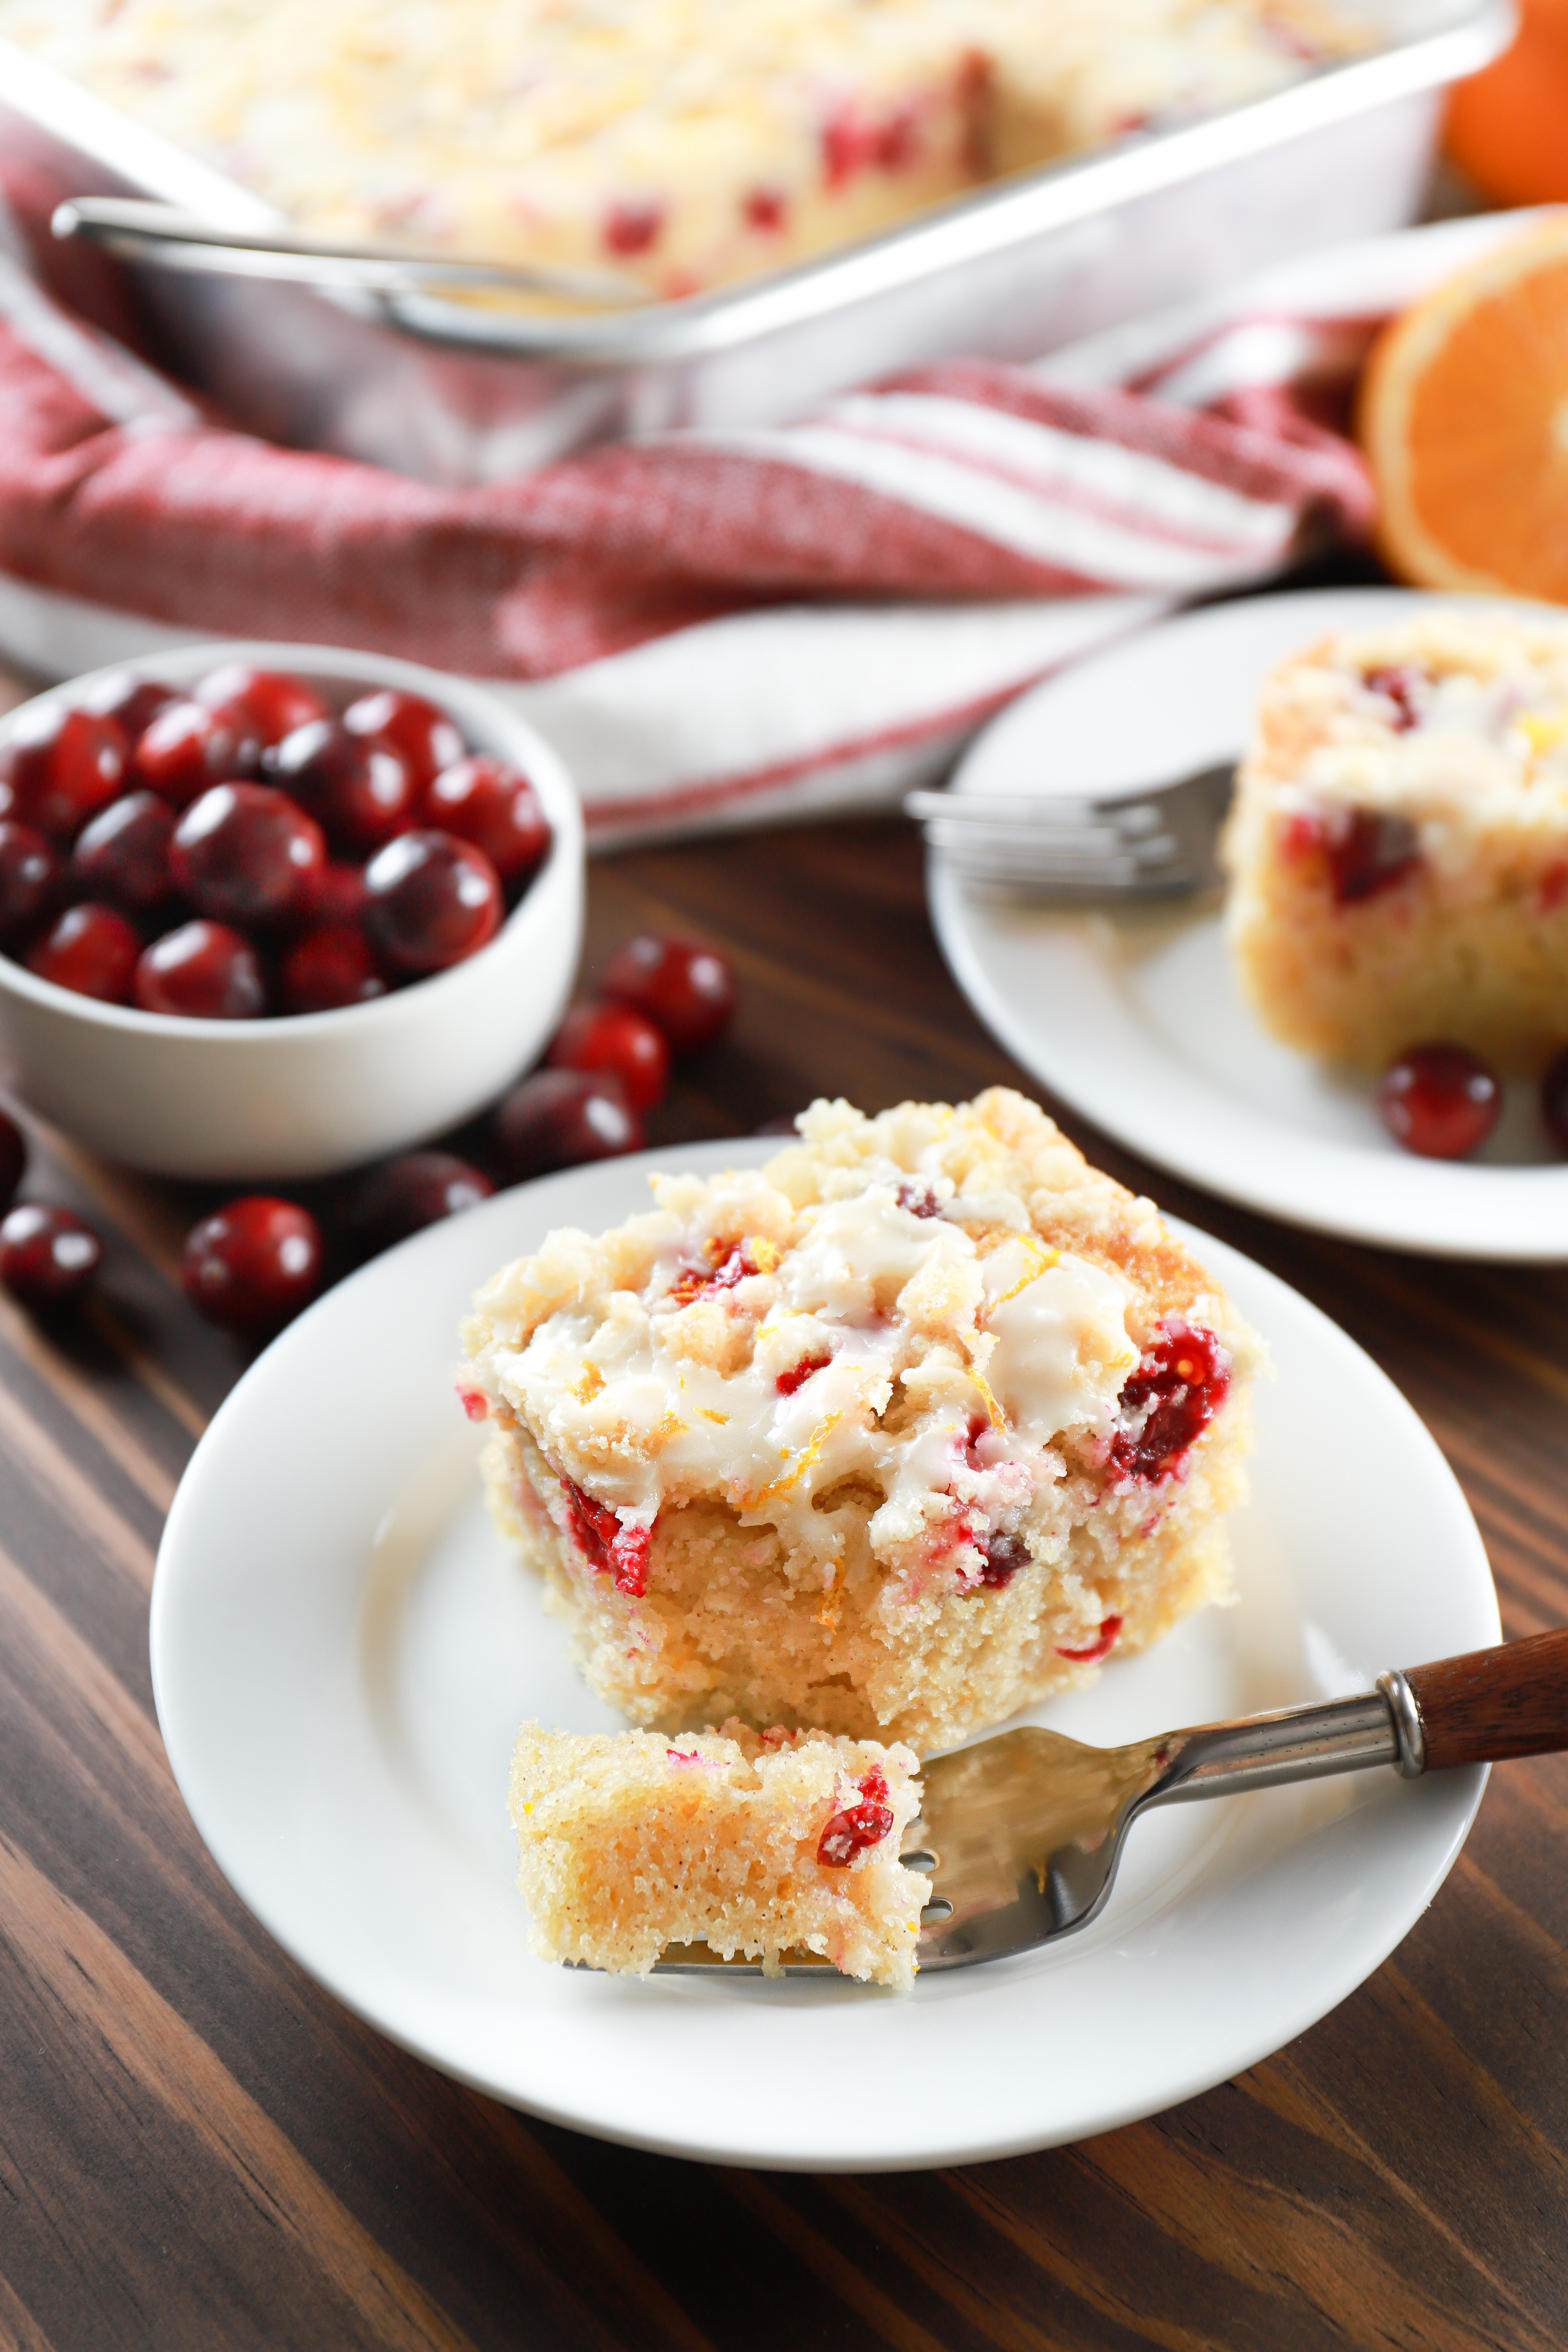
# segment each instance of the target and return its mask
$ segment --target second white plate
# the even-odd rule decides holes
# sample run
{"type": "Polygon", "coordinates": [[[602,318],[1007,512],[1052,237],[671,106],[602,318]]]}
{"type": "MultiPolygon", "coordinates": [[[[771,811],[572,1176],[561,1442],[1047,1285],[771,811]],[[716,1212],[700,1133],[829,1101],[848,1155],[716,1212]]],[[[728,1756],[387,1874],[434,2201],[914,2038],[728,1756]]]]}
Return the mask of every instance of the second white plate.
{"type": "MultiPolygon", "coordinates": [[[[935,855],[928,873],[931,917],[950,967],[977,1012],[1016,1059],[1049,1089],[1125,1145],[1220,1195],[1319,1231],[1435,1255],[1539,1262],[1568,1261],[1568,1167],[1550,1154],[1532,1086],[1511,1087],[1503,1121],[1475,1160],[1443,1164],[1401,1152],[1378,1120],[1371,1083],[1332,1072],[1268,1038],[1239,995],[1214,908],[1113,908],[1084,914],[1005,905],[970,893],[935,855]]],[[[1373,626],[1426,601],[1413,591],[1321,591],[1245,600],[1173,619],[1048,681],[1015,704],[978,739],[954,777],[955,791],[1068,795],[1190,772],[1237,754],[1247,739],[1258,682],[1272,663],[1331,628],[1373,626]]]]}
{"type": "MultiPolygon", "coordinates": [[[[577,1730],[616,1727],[573,1669],[563,1629],[490,1528],[477,1488],[477,1440],[451,1393],[457,1323],[479,1282],[562,1223],[598,1229],[646,1204],[647,1157],[584,1169],[516,1190],[416,1237],[332,1291],[268,1349],[237,1386],[199,1445],[171,1511],[153,1583],[151,1648],[159,1718],[178,1784],[217,1864],[262,1923],[325,1987],[396,2041],[466,2082],[547,2117],[639,2146],[723,2162],[829,2170],[953,2164],[1072,2139],[1165,2106],[1237,2072],[1300,2032],[1360,1982],[1417,1919],[1459,1851],[1485,1780],[1478,1770],[1435,1775],[1407,1786],[1390,1770],[1160,1812],[1136,1829],[1110,1906],[1090,1927],[1032,1956],[924,1979],[902,1997],[844,1981],[610,1978],[546,1967],[531,1956],[505,1801],[509,1756],[521,1717],[577,1730]]],[[[1192,1237],[1269,1343],[1279,1377],[1259,1386],[1253,1503],[1235,1519],[1238,1606],[1200,1612],[1163,1643],[1038,1713],[1068,1733],[1098,1741],[1369,1687],[1378,1671],[1495,1642],[1497,1612],[1481,1542],[1454,1478],[1412,1409],[1351,1340],[1279,1280],[1213,1240],[1192,1237]]],[[[774,1146],[753,1140],[670,1154],[697,1171],[762,1160],[774,1146]]]]}

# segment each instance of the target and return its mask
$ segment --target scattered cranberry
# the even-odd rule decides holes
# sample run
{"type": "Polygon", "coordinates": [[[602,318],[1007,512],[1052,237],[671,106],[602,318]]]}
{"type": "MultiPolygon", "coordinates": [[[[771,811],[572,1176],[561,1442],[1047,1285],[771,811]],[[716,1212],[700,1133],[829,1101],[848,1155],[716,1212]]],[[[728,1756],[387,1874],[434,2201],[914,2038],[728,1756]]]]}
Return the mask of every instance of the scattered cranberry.
{"type": "Polygon", "coordinates": [[[355,736],[378,739],[388,745],[401,757],[412,775],[416,792],[425,793],[441,771],[463,760],[466,748],[460,730],[445,712],[426,698],[388,688],[365,695],[352,704],[343,715],[342,725],[355,736]]]}
{"type": "Polygon", "coordinates": [[[1031,1556],[1022,1537],[993,1530],[985,1539],[980,1581],[983,1586],[996,1589],[1005,1587],[1018,1571],[1028,1565],[1031,1556]]]}
{"type": "Polygon", "coordinates": [[[775,1381],[775,1392],[784,1395],[794,1394],[816,1370],[825,1368],[832,1360],[828,1353],[803,1359],[794,1366],[778,1375],[775,1381]]]}
{"type": "Polygon", "coordinates": [[[628,257],[647,252],[657,244],[664,225],[664,207],[658,200],[621,201],[611,205],[603,222],[602,236],[606,249],[616,256],[628,257]]]}
{"type": "Polygon", "coordinates": [[[548,1070],[535,1073],[504,1096],[491,1118],[490,1152],[508,1183],[554,1170],[636,1150],[643,1140],[640,1123],[618,1079],[611,1075],[548,1070]]]}
{"type": "Polygon", "coordinates": [[[1121,1614],[1112,1614],[1101,1620],[1094,1642],[1082,1647],[1058,1646],[1056,1654],[1070,1661],[1087,1663],[1097,1663],[1104,1658],[1116,1644],[1124,1621],[1121,1614]]]}
{"type": "Polygon", "coordinates": [[[27,1155],[26,1139],[18,1124],[5,1110],[0,1110],[0,1211],[8,1206],[19,1185],[26,1168],[27,1155]]]}
{"type": "Polygon", "coordinates": [[[888,1787],[879,1768],[873,1765],[858,1782],[858,1801],[831,1815],[820,1836],[816,1859],[821,1865],[837,1868],[847,1867],[857,1854],[885,1839],[893,1828],[893,1814],[887,1801],[888,1787]]]}
{"type": "Polygon", "coordinates": [[[317,926],[294,943],[284,957],[279,973],[279,1007],[286,1013],[299,1015],[337,1009],[368,1002],[386,993],[386,985],[362,931],[353,923],[339,922],[317,926]]]}
{"type": "Polygon", "coordinates": [[[1375,669],[1364,674],[1363,682],[1370,690],[1385,698],[1394,705],[1395,714],[1394,724],[1395,731],[1410,731],[1419,723],[1418,694],[1424,694],[1433,682],[1427,673],[1415,666],[1403,665],[1375,669]]]}
{"type": "Polygon", "coordinates": [[[378,846],[405,827],[412,819],[416,797],[414,779],[406,763],[391,745],[360,737],[334,719],[316,719],[291,731],[267,755],[266,769],[270,779],[339,842],[363,850],[378,846]]]}
{"type": "Polygon", "coordinates": [[[45,919],[58,900],[64,879],[64,864],[56,847],[33,828],[8,818],[0,818],[0,949],[13,945],[45,919]]]}
{"type": "Polygon", "coordinates": [[[258,774],[262,744],[253,729],[196,701],[185,698],[165,706],[150,723],[135,746],[131,763],[132,782],[153,792],[177,807],[186,806],[216,783],[250,778],[258,774]]]}
{"type": "Polygon", "coordinates": [[[1229,1388],[1229,1365],[1214,1333],[1174,1318],[1167,1322],[1120,1392],[1117,1427],[1110,1447],[1109,1465],[1114,1476],[1153,1483],[1168,1475],[1182,1475],[1187,1452],[1224,1401],[1229,1388]]]}
{"type": "Polygon", "coordinates": [[[187,1297],[206,1318],[222,1328],[250,1337],[278,1328],[310,1298],[319,1280],[323,1260],[321,1237],[314,1218],[296,1204],[266,1195],[237,1198],[196,1223],[185,1238],[180,1278],[187,1297]]]}
{"type": "Polygon", "coordinates": [[[1388,1132],[1405,1149],[1426,1158],[1458,1159],[1474,1150],[1491,1132],[1500,1114],[1503,1096],[1495,1072],[1478,1055],[1458,1045],[1437,1043],[1414,1045],[1392,1064],[1378,1084],[1377,1106],[1388,1132]]]}
{"type": "Polygon", "coordinates": [[[216,785],[187,808],[170,838],[170,878],[204,916],[234,923],[276,922],[307,902],[314,877],[326,863],[325,842],[320,826],[282,793],[265,785],[241,782],[216,785]]]}
{"type": "Polygon", "coordinates": [[[259,1018],[267,1009],[265,983],[254,949],[237,931],[214,921],[197,919],[154,940],[141,955],[135,966],[132,983],[135,1003],[144,1011],[195,1018],[240,1020],[259,1018]]]}
{"type": "Polygon", "coordinates": [[[132,914],[150,914],[169,896],[168,849],[174,821],[172,807],[156,794],[142,789],[111,803],[88,824],[77,839],[71,859],[71,880],[87,895],[115,905],[132,914]]]}
{"type": "Polygon", "coordinates": [[[295,729],[328,715],[328,706],[320,692],[293,675],[258,670],[238,663],[228,663],[207,674],[195,688],[195,699],[267,746],[278,744],[295,729]]]}
{"type": "Polygon", "coordinates": [[[1542,1107],[1543,1120],[1551,1139],[1560,1151],[1568,1156],[1568,1048],[1556,1056],[1544,1074],[1542,1083],[1542,1107]]]}
{"type": "Polygon", "coordinates": [[[572,1538],[595,1571],[612,1573],[616,1589],[637,1599],[644,1596],[653,1528],[623,1525],[615,1511],[593,1499],[572,1480],[562,1479],[572,1538]]]}
{"type": "Polygon", "coordinates": [[[653,1108],[667,1089],[669,1064],[668,1049],[661,1031],[634,1008],[626,1004],[606,1003],[578,1006],[568,1013],[548,1050],[547,1060],[550,1066],[582,1071],[609,1071],[620,1078],[632,1108],[639,1113],[653,1108]]]}
{"type": "Polygon", "coordinates": [[[9,806],[2,812],[47,835],[69,839],[94,812],[120,794],[127,772],[128,745],[124,732],[114,720],[58,704],[24,710],[0,753],[0,787],[8,788],[9,806]]]}
{"type": "Polygon", "coordinates": [[[434,972],[461,961],[483,946],[497,930],[503,912],[500,887],[494,866],[481,850],[440,831],[422,830],[403,834],[380,851],[366,866],[364,924],[373,944],[393,968],[412,974],[434,972]]]}
{"type": "Polygon", "coordinates": [[[679,1309],[698,1299],[716,1297],[743,1280],[756,1276],[761,1269],[748,1251],[740,1244],[726,1249],[722,1242],[710,1239],[706,1245],[710,1265],[688,1267],[677,1275],[666,1294],[663,1304],[669,1309],[679,1309]]]}
{"type": "Polygon", "coordinates": [[[896,1198],[900,1208],[921,1220],[936,1218],[941,1214],[942,1205],[933,1185],[926,1180],[910,1180],[900,1185],[896,1198]]]}
{"type": "Polygon", "coordinates": [[[550,828],[533,786],[519,771],[486,755],[463,758],[444,770],[432,782],[426,799],[429,820],[483,850],[505,883],[517,884],[535,872],[550,845],[550,828]]]}
{"type": "Polygon", "coordinates": [[[39,977],[64,988],[109,1003],[123,1003],[130,1000],[132,974],[142,946],[138,933],[120,910],[90,900],[69,907],[26,957],[26,967],[39,977]]]}
{"type": "Polygon", "coordinates": [[[1324,845],[1336,903],[1342,906],[1361,902],[1381,893],[1403,879],[1420,861],[1419,841],[1415,827],[1403,815],[1359,808],[1338,814],[1327,826],[1324,845]]]}
{"type": "Polygon", "coordinates": [[[742,204],[742,216],[748,227],[763,234],[781,233],[786,225],[788,214],[788,197],[783,191],[772,186],[759,185],[747,194],[742,204]]]}
{"type": "Polygon", "coordinates": [[[129,670],[110,673],[86,698],[85,707],[97,715],[118,722],[130,744],[134,745],[156,716],[169,704],[183,698],[176,690],[158,681],[139,677],[129,670]]]}
{"type": "Polygon", "coordinates": [[[668,935],[635,936],[612,959],[599,985],[605,997],[630,1003],[660,1029],[675,1055],[688,1054],[713,1042],[728,1025],[735,1004],[735,983],[728,960],[705,945],[668,935]]]}
{"type": "Polygon", "coordinates": [[[0,1223],[0,1282],[24,1305],[37,1311],[57,1308],[78,1298],[92,1280],[101,1259],[101,1244],[90,1227],[69,1209],[30,1202],[12,1209],[0,1223]]]}
{"type": "Polygon", "coordinates": [[[431,1223],[470,1208],[494,1192],[489,1178],[466,1161],[446,1151],[426,1150],[404,1154],[365,1177],[352,1200],[343,1221],[351,1240],[366,1255],[383,1251],[431,1223]]]}

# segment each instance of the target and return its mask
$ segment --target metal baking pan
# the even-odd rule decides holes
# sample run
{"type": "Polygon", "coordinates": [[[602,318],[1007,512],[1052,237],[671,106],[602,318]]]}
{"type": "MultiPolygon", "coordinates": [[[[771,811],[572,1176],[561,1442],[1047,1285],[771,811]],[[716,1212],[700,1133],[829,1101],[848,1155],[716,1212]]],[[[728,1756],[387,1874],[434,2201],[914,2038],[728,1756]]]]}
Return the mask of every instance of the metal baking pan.
{"type": "MultiPolygon", "coordinates": [[[[1377,46],[1239,108],[987,186],[868,241],[768,277],[620,313],[564,317],[479,309],[434,296],[388,297],[126,264],[181,375],[247,427],[277,441],[361,457],[430,481],[452,484],[511,478],[585,443],[694,425],[736,429],[781,420],[854,383],[957,353],[1020,361],[1154,307],[1208,292],[1274,259],[1411,221],[1424,197],[1445,86],[1496,55],[1513,30],[1511,0],[1361,0],[1377,46]]],[[[13,47],[0,42],[0,165],[26,185],[30,217],[76,194],[145,194],[236,227],[262,227],[278,217],[261,200],[13,47]]]]}

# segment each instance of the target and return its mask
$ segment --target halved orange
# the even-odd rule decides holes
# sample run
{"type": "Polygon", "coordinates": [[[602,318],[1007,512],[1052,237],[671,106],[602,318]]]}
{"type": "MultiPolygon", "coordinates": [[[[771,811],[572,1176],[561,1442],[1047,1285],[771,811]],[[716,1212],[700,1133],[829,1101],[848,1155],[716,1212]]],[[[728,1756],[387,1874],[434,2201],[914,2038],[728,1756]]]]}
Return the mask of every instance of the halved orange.
{"type": "Polygon", "coordinates": [[[1422,298],[1384,331],[1373,347],[1362,381],[1357,428],[1378,492],[1377,543],[1393,571],[1419,585],[1465,592],[1507,593],[1568,604],[1568,213],[1491,253],[1422,298]]]}

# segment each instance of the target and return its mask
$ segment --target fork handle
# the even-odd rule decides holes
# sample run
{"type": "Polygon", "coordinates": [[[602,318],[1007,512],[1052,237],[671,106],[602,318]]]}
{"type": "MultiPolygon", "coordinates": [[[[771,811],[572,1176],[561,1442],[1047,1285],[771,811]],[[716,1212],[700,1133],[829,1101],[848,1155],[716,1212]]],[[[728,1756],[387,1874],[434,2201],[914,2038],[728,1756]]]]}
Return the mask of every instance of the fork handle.
{"type": "Polygon", "coordinates": [[[1508,1759],[1568,1749],[1568,1628],[1559,1628],[1493,1647],[1407,1669],[1402,1677],[1416,1705],[1426,1769],[1508,1759]]]}

